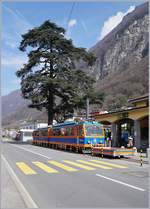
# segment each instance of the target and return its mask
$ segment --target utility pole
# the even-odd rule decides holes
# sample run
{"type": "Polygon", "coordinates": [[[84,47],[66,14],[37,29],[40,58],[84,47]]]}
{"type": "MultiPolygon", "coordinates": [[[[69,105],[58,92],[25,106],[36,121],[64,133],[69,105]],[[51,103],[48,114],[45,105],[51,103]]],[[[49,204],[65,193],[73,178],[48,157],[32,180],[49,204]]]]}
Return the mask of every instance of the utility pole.
{"type": "Polygon", "coordinates": [[[34,120],[34,131],[36,128],[36,120],[34,120]]]}
{"type": "Polygon", "coordinates": [[[89,117],[89,98],[87,98],[86,101],[86,118],[88,121],[89,117]]]}

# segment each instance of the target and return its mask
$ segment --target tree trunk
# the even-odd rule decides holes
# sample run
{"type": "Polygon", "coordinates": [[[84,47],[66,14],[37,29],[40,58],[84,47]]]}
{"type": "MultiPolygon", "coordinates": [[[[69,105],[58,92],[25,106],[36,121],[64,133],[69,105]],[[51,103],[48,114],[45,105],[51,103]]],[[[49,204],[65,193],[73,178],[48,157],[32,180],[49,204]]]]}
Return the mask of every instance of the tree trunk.
{"type": "Polygon", "coordinates": [[[48,107],[47,111],[48,113],[48,125],[52,125],[53,124],[53,120],[54,114],[52,110],[51,111],[51,107],[48,107]]]}
{"type": "Polygon", "coordinates": [[[50,91],[52,90],[49,90],[48,105],[47,109],[48,117],[48,125],[52,125],[53,124],[54,114],[54,108],[53,110],[54,106],[54,97],[52,92],[50,91]]]}

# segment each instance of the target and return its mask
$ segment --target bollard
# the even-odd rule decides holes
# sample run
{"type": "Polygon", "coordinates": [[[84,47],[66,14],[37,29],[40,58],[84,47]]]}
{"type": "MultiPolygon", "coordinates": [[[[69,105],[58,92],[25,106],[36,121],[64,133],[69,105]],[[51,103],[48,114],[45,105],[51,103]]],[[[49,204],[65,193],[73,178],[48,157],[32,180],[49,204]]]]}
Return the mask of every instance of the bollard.
{"type": "Polygon", "coordinates": [[[102,159],[103,157],[103,146],[101,149],[102,159]]]}
{"type": "Polygon", "coordinates": [[[143,166],[143,162],[142,155],[142,148],[140,151],[140,166],[143,166]]]}
{"type": "Polygon", "coordinates": [[[91,148],[91,154],[93,157],[93,148],[91,148]]]}

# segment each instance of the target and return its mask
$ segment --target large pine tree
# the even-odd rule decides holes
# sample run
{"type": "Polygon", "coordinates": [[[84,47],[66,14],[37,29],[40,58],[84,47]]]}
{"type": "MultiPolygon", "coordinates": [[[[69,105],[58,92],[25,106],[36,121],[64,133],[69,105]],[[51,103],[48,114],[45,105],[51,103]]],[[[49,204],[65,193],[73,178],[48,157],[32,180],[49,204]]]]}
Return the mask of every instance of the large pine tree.
{"type": "Polygon", "coordinates": [[[28,56],[28,63],[23,65],[21,69],[17,71],[16,75],[21,78],[21,89],[23,97],[32,101],[29,106],[33,108],[37,108],[38,110],[42,110],[42,108],[46,108],[48,115],[48,124],[50,125],[55,117],[56,114],[64,114],[68,113],[73,112],[78,105],[82,107],[82,97],[85,97],[92,88],[94,81],[82,71],[76,67],[78,61],[82,60],[91,65],[95,62],[95,58],[92,54],[87,52],[84,48],[78,48],[73,45],[72,41],[65,38],[65,32],[64,28],[56,26],[58,25],[49,21],[45,21],[42,25],[33,29],[29,30],[26,34],[22,35],[22,40],[20,44],[20,51],[26,51],[28,56]]]}

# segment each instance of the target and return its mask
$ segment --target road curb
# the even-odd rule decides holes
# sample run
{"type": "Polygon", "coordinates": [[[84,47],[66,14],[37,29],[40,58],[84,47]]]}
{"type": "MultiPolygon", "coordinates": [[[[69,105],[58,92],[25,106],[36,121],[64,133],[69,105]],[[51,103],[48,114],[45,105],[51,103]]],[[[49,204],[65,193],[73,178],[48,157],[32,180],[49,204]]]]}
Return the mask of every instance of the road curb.
{"type": "Polygon", "coordinates": [[[8,169],[8,173],[9,173],[17,188],[20,193],[21,196],[25,203],[28,209],[29,208],[38,208],[37,204],[34,201],[31,197],[30,195],[25,188],[15,173],[7,161],[3,155],[1,155],[1,157],[4,162],[6,166],[7,171],[8,169]]]}

